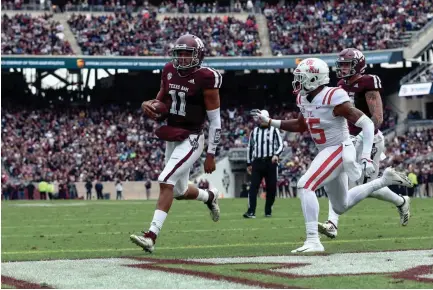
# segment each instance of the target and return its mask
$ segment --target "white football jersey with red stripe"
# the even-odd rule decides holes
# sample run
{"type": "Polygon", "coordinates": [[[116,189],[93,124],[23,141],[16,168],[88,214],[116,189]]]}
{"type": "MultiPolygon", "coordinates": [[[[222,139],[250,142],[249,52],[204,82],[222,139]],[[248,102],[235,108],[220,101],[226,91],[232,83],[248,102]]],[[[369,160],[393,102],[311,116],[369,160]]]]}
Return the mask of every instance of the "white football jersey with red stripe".
{"type": "Polygon", "coordinates": [[[349,138],[349,133],[347,121],[344,117],[334,116],[333,111],[335,106],[339,105],[346,102],[350,102],[350,99],[346,91],[338,87],[325,87],[320,93],[315,96],[311,103],[308,101],[306,96],[302,96],[298,95],[296,101],[298,107],[303,115],[313,140],[320,151],[327,147],[332,146],[339,145],[349,138]]]}

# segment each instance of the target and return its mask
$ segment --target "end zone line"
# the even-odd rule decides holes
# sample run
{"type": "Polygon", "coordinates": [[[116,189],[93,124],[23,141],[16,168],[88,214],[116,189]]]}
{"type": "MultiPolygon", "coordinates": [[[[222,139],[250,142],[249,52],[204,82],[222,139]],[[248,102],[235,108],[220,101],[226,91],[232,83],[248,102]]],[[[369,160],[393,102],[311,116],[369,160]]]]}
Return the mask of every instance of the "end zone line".
{"type": "MultiPolygon", "coordinates": [[[[244,247],[267,246],[296,245],[302,244],[300,242],[276,242],[274,243],[242,243],[232,244],[210,245],[197,245],[174,247],[158,247],[157,250],[170,250],[193,249],[221,248],[224,247],[244,247]]],[[[20,251],[2,252],[2,255],[30,255],[34,254],[57,253],[64,253],[97,252],[109,252],[132,251],[138,251],[142,252],[142,250],[137,247],[136,248],[104,249],[87,249],[65,250],[53,250],[31,251],[20,251]]],[[[418,240],[433,239],[433,236],[426,236],[422,237],[396,237],[384,238],[366,239],[344,240],[338,240],[322,241],[322,243],[329,244],[348,243],[371,242],[383,241],[402,240],[418,240]]]]}
{"type": "MultiPolygon", "coordinates": [[[[301,228],[298,226],[293,226],[279,227],[281,226],[267,227],[265,224],[264,227],[246,228],[227,228],[219,229],[221,228],[205,229],[184,230],[166,229],[165,232],[170,234],[185,233],[215,232],[240,231],[238,232],[247,231],[258,231],[268,229],[274,230],[283,229],[294,229],[301,228]]],[[[37,237],[41,235],[48,238],[49,237],[77,236],[102,235],[128,235],[132,233],[126,232],[114,231],[112,232],[90,232],[77,234],[75,233],[46,234],[37,233],[28,235],[15,234],[7,235],[2,234],[2,238],[28,238],[37,237]]],[[[395,223],[384,223],[380,225],[395,225],[395,223]]],[[[346,223],[345,226],[350,226],[356,224],[350,223],[346,223]]]]}
{"type": "MultiPolygon", "coordinates": [[[[137,222],[121,223],[112,222],[108,223],[100,223],[96,224],[88,223],[84,224],[82,223],[60,224],[25,225],[9,226],[1,226],[2,231],[4,230],[22,228],[48,228],[71,227],[86,227],[111,226],[109,227],[117,226],[134,225],[138,225],[142,226],[143,222],[137,222]]],[[[273,217],[272,219],[266,220],[259,220],[265,224],[267,224],[276,220],[299,220],[304,219],[302,215],[298,217],[273,217]]],[[[248,223],[253,221],[241,217],[240,218],[224,219],[220,219],[219,223],[232,222],[237,222],[248,223]]],[[[376,216],[368,215],[362,215],[362,219],[365,219],[367,223],[370,220],[377,219],[377,217],[383,217],[383,215],[374,215],[376,216]]],[[[193,216],[200,219],[194,220],[190,220],[186,221],[187,223],[203,223],[202,216],[199,217],[193,216]]],[[[419,219],[423,218],[420,216],[418,217],[411,217],[412,220],[419,219]]],[[[171,223],[175,224],[181,222],[176,222],[174,219],[171,223]]],[[[169,218],[175,219],[179,216],[173,216],[169,218]]],[[[253,220],[257,222],[257,219],[253,220]]],[[[395,223],[397,226],[398,222],[395,223]]],[[[2,218],[3,222],[5,220],[2,218]]],[[[33,222],[32,220],[28,222],[33,222]]],[[[81,221],[85,222],[86,220],[81,221]]],[[[186,222],[184,220],[182,222],[186,222]]]]}

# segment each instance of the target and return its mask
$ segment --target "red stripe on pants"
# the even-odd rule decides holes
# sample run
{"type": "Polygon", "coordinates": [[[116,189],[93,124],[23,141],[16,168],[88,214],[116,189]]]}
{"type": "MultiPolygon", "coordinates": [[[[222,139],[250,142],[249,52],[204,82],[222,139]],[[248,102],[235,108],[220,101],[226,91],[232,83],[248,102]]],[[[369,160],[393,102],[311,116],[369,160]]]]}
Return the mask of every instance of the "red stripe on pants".
{"type": "Polygon", "coordinates": [[[342,152],[343,147],[341,145],[338,149],[331,154],[319,168],[308,180],[304,187],[304,188],[308,188],[317,176],[319,176],[322,171],[326,169],[326,168],[336,156],[342,152]]]}
{"type": "Polygon", "coordinates": [[[333,166],[329,169],[329,171],[322,176],[315,184],[312,188],[311,190],[314,191],[316,190],[317,186],[321,184],[342,162],[344,160],[341,158],[336,162],[335,162],[333,166]]]}
{"type": "Polygon", "coordinates": [[[187,155],[177,163],[173,169],[170,172],[164,179],[164,182],[168,182],[167,181],[171,175],[173,175],[176,170],[184,163],[190,158],[194,150],[195,149],[191,149],[187,155]]]}

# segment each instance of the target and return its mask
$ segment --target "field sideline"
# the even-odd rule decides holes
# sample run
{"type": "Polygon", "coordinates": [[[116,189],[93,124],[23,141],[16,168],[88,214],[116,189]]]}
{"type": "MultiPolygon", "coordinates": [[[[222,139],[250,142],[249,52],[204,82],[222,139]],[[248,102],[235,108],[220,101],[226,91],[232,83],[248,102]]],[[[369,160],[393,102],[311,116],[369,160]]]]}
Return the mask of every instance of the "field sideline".
{"type": "MultiPolygon", "coordinates": [[[[80,286],[79,281],[57,281],[50,277],[33,277],[28,273],[16,274],[15,265],[20,265],[19,269],[40,267],[33,263],[4,263],[12,261],[32,261],[70,259],[113,258],[122,257],[122,259],[102,259],[71,261],[66,263],[83,263],[80,269],[95,269],[89,263],[112,265],[105,270],[132,276],[127,281],[134,281],[134,274],[141,279],[150,279],[168,271],[173,275],[173,283],[161,285],[145,280],[129,285],[141,288],[168,288],[181,286],[177,279],[188,277],[187,287],[233,288],[254,287],[357,288],[433,288],[433,253],[427,252],[433,248],[433,199],[416,199],[412,201],[412,217],[407,227],[400,227],[398,214],[394,206],[372,199],[366,200],[340,219],[339,236],[334,240],[322,238],[329,259],[322,260],[324,256],[291,256],[290,251],[303,243],[305,230],[299,199],[277,199],[272,218],[263,218],[264,201],[260,200],[258,204],[257,220],[242,219],[242,215],[246,209],[247,199],[221,199],[221,220],[217,223],[212,222],[205,206],[199,202],[175,201],[157,243],[155,252],[151,255],[145,253],[129,241],[129,235],[149,227],[156,201],[44,201],[2,202],[2,273],[10,273],[2,277],[2,286],[18,286],[10,277],[22,281],[59,288],[80,286]],[[332,255],[337,253],[380,252],[372,255],[378,258],[393,250],[417,250],[423,251],[409,251],[393,252],[382,259],[402,261],[382,271],[365,271],[355,264],[365,258],[367,263],[373,263],[365,254],[332,255]],[[353,268],[348,276],[338,272],[322,273],[318,264],[329,263],[334,259],[338,264],[342,256],[341,264],[349,263],[353,268]],[[202,258],[242,257],[249,256],[271,256],[247,262],[238,259],[218,260],[202,260],[202,258]],[[399,264],[405,264],[405,259],[416,260],[422,264],[413,264],[412,278],[403,276],[408,270],[399,264]],[[309,271],[315,278],[303,278],[302,267],[312,267],[309,271]],[[153,275],[140,275],[133,271],[147,271],[153,275]],[[277,256],[287,256],[286,260],[277,260],[277,256]],[[287,268],[289,264],[300,269],[292,270],[287,268]],[[355,262],[351,264],[346,260],[353,258],[355,262]],[[315,263],[319,270],[315,273],[315,263]],[[200,259],[193,261],[184,259],[200,259]],[[144,260],[147,266],[142,265],[144,260]]],[[[320,199],[321,212],[320,221],[327,218],[328,199],[320,199]]],[[[85,285],[91,288],[99,288],[105,286],[91,276],[85,285]]],[[[44,262],[40,266],[49,268],[57,262],[44,262]]],[[[71,269],[78,264],[65,265],[66,269],[71,269]]],[[[74,270],[65,272],[72,275],[74,270]]],[[[343,269],[348,265],[339,265],[343,269]]]]}

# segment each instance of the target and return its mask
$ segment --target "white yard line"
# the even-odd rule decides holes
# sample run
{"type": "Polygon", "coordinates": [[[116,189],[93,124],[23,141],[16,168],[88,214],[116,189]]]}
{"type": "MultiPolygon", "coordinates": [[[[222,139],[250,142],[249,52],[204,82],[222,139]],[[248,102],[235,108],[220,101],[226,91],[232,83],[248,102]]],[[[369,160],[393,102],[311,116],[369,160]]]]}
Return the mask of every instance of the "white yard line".
{"type": "MultiPolygon", "coordinates": [[[[231,247],[240,247],[273,246],[294,245],[298,245],[302,242],[278,242],[270,243],[262,242],[260,243],[244,243],[226,244],[204,245],[193,245],[174,247],[157,247],[157,251],[164,250],[171,250],[194,249],[224,248],[231,247]]],[[[9,251],[2,252],[2,255],[27,255],[42,254],[69,253],[92,252],[110,252],[133,251],[142,251],[137,247],[132,248],[122,248],[92,249],[81,249],[59,250],[48,250],[20,251],[15,251],[7,252],[9,251]]],[[[421,237],[392,237],[386,238],[364,239],[342,240],[336,240],[322,241],[322,243],[327,244],[351,243],[370,242],[386,241],[401,240],[420,240],[433,239],[433,236],[425,236],[421,237]]]]}

